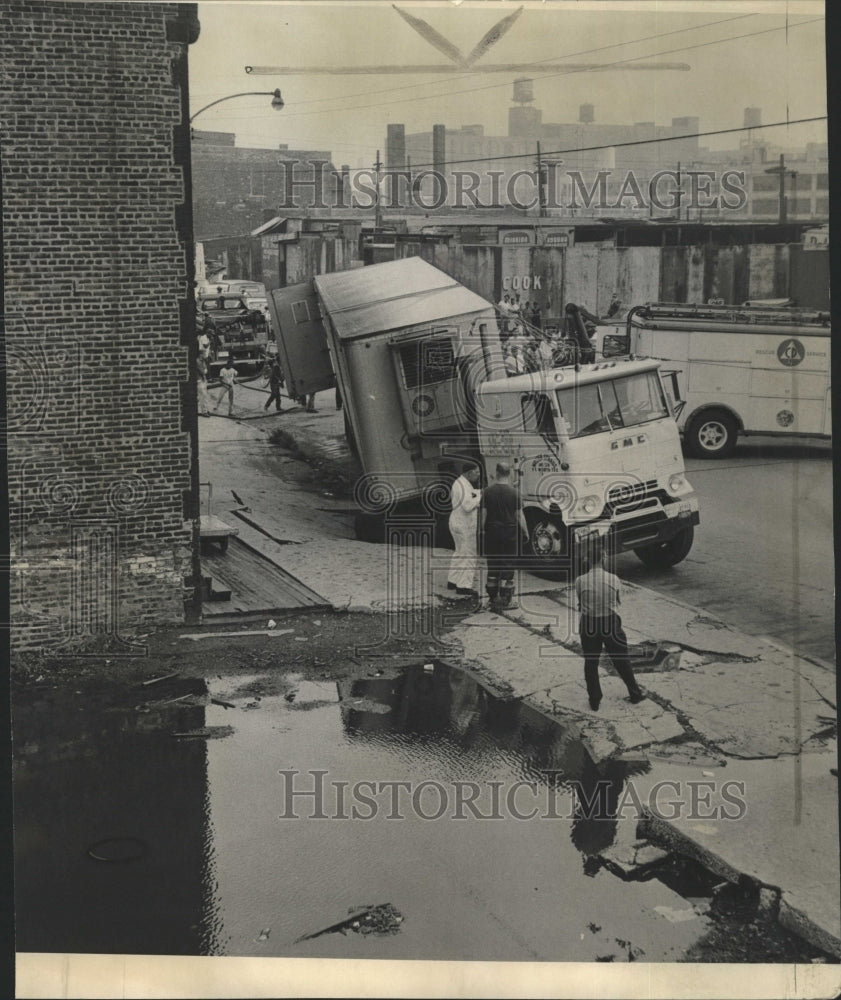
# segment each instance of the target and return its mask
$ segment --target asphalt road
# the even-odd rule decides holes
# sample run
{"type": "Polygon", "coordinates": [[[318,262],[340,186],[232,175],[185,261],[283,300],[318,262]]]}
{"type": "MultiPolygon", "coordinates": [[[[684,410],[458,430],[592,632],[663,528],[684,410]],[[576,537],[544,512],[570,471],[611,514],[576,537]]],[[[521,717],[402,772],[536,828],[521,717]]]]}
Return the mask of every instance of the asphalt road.
{"type": "Polygon", "coordinates": [[[831,443],[823,441],[792,442],[757,437],[742,440],[731,458],[719,461],[687,459],[687,476],[700,497],[701,523],[695,530],[695,545],[685,561],[668,572],[656,572],[646,568],[632,555],[621,556],[617,566],[622,577],[700,607],[747,632],[765,635],[799,653],[835,662],[832,467],[831,443]]]}

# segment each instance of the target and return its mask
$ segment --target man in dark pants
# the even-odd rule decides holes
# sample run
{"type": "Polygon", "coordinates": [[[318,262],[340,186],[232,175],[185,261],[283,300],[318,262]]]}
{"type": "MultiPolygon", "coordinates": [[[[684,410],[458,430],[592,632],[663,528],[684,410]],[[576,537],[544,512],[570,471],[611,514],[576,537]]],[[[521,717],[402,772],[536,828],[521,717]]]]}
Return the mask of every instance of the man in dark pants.
{"type": "Polygon", "coordinates": [[[276,412],[283,412],[281,402],[280,391],[284,384],[282,371],[278,362],[274,360],[271,365],[269,377],[270,394],[264,406],[264,410],[268,410],[273,400],[276,405],[276,412]]]}
{"type": "Polygon", "coordinates": [[[496,482],[484,491],[483,499],[484,521],[484,551],[487,561],[486,589],[492,605],[498,601],[503,608],[517,606],[513,600],[514,592],[514,571],[520,533],[528,536],[527,526],[520,504],[518,491],[510,484],[511,470],[507,463],[499,462],[496,466],[496,482]]]}
{"type": "Polygon", "coordinates": [[[618,577],[604,569],[604,551],[600,542],[589,553],[587,570],[575,580],[580,616],[580,638],[585,659],[584,670],[590,706],[593,711],[597,711],[603,697],[598,674],[599,659],[602,648],[606,649],[617,672],[626,685],[631,702],[635,704],[645,698],[637,683],[630,664],[627,641],[617,609],[620,602],[620,583],[618,577]]]}

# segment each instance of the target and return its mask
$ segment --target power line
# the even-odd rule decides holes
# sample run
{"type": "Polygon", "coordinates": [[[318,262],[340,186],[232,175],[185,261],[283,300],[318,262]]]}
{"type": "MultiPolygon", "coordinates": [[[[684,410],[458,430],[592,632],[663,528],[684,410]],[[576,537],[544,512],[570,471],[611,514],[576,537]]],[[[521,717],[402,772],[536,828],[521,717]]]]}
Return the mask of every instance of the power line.
{"type": "MultiPolygon", "coordinates": [[[[745,126],[650,139],[638,140],[547,151],[542,153],[543,157],[583,152],[590,152],[628,147],[730,134],[763,129],[826,121],[828,116],[824,115],[783,121],[761,125],[745,126]]],[[[444,162],[443,167],[471,163],[533,158],[533,152],[514,154],[505,154],[494,156],[484,156],[461,160],[444,162]]],[[[434,163],[413,164],[413,168],[418,167],[433,167],[434,163]]]]}
{"type": "MultiPolygon", "coordinates": [[[[759,30],[725,38],[633,57],[603,64],[596,69],[590,68],[569,71],[573,73],[584,72],[600,72],[604,70],[619,67],[636,61],[708,47],[784,30],[788,32],[792,28],[823,22],[824,18],[814,18],[805,21],[759,30]]],[[[375,104],[354,106],[347,108],[334,108],[300,112],[290,112],[284,117],[306,117],[338,111],[350,111],[372,109],[394,104],[404,104],[456,95],[475,93],[509,86],[507,82],[503,84],[494,84],[429,95],[421,95],[411,98],[401,98],[391,101],[380,101],[375,104]]],[[[569,74],[564,72],[545,74],[541,79],[549,79],[569,74]]]]}
{"type": "MultiPolygon", "coordinates": [[[[570,53],[564,53],[534,61],[530,64],[537,68],[543,63],[555,61],[557,59],[568,59],[596,53],[619,47],[656,39],[690,31],[699,31],[711,27],[758,15],[751,13],[704,23],[699,25],[659,33],[570,53]]],[[[347,100],[364,96],[374,96],[382,93],[381,89],[370,91],[358,92],[338,98],[332,97],[297,102],[297,106],[347,100]]],[[[427,86],[435,86],[457,82],[464,79],[465,75],[474,76],[482,75],[481,68],[470,73],[430,82],[427,86]]],[[[408,84],[389,88],[391,92],[403,90],[418,90],[418,85],[408,84]]],[[[507,87],[508,83],[492,85],[495,88],[507,87]]],[[[429,96],[447,96],[437,94],[429,96]]]]}
{"type": "MultiPolygon", "coordinates": [[[[589,152],[661,143],[754,131],[765,129],[792,126],[809,123],[825,122],[828,116],[822,115],[758,125],[744,126],[649,139],[604,144],[547,151],[541,153],[542,158],[581,152],[589,152]]],[[[513,160],[534,159],[534,151],[506,154],[495,156],[481,156],[460,160],[446,161],[440,165],[446,167],[472,163],[494,162],[504,160],[513,160]]],[[[436,166],[436,163],[412,163],[413,172],[420,168],[436,166]]],[[[263,171],[263,175],[280,174],[279,170],[263,171]]],[[[713,161],[704,161],[716,165],[722,165],[713,161]]],[[[370,168],[351,168],[355,170],[370,168]]],[[[275,150],[267,149],[269,153],[275,150]]]]}

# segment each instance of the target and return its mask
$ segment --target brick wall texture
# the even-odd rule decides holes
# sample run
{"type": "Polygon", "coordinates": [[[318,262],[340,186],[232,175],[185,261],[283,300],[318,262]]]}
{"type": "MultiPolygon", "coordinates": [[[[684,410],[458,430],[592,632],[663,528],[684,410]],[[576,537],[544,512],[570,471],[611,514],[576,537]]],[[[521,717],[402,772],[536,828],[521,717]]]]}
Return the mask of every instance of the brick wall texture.
{"type": "Polygon", "coordinates": [[[0,7],[0,45],[8,447],[11,536],[12,648],[72,649],[89,642],[117,651],[131,647],[120,636],[151,626],[182,621],[195,534],[189,417],[182,418],[182,396],[189,399],[188,337],[182,330],[189,274],[178,222],[185,198],[184,176],[174,154],[174,136],[182,122],[182,95],[175,66],[186,58],[185,43],[167,40],[167,22],[178,16],[177,4],[5,1],[0,7]]]}

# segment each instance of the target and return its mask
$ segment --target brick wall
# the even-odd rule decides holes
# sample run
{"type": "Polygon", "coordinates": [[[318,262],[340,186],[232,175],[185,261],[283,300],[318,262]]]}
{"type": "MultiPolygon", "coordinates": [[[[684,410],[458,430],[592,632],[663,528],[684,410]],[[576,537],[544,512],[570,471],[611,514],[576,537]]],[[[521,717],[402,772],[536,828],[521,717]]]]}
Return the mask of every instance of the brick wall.
{"type": "Polygon", "coordinates": [[[309,150],[278,150],[238,147],[195,140],[192,145],[192,164],[194,184],[194,214],[196,239],[203,240],[226,235],[252,232],[266,220],[266,211],[282,216],[291,206],[296,210],[313,206],[318,200],[329,207],[335,204],[335,189],[337,182],[330,152],[309,150]]]}
{"type": "Polygon", "coordinates": [[[186,80],[187,45],[198,34],[193,4],[32,2],[8,0],[0,7],[2,158],[11,554],[12,642],[14,648],[135,650],[127,636],[139,628],[182,621],[197,562],[195,389],[189,374],[195,348],[190,313],[192,261],[186,80]]]}

